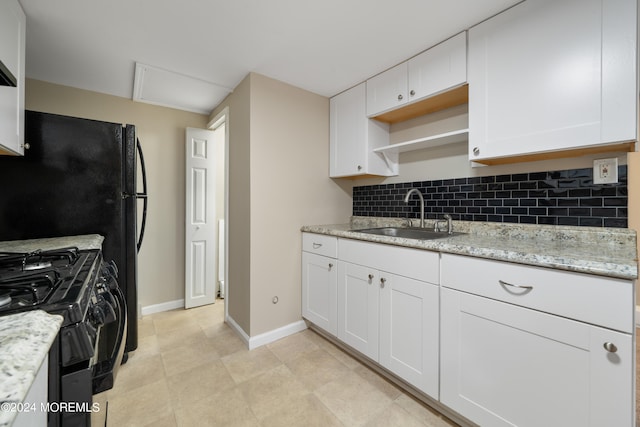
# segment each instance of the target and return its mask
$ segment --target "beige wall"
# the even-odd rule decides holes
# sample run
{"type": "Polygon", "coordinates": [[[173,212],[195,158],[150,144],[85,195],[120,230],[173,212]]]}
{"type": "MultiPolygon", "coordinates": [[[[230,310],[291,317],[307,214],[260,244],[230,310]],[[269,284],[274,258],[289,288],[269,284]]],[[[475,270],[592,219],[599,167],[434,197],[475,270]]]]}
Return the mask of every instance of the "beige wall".
{"type": "Polygon", "coordinates": [[[346,192],[328,177],[329,99],[253,73],[252,78],[251,139],[251,225],[252,229],[251,248],[251,336],[256,335],[301,320],[301,242],[300,227],[307,224],[347,222],[351,211],[351,188],[346,192]],[[279,301],[276,305],[271,302],[276,295],[279,301]]]}
{"type": "Polygon", "coordinates": [[[338,184],[328,177],[328,152],[329,108],[328,99],[257,74],[250,74],[214,112],[212,117],[225,107],[229,106],[230,133],[229,226],[229,313],[248,335],[253,336],[299,321],[301,317],[301,244],[300,227],[307,224],[347,222],[351,211],[351,182],[338,184]],[[232,211],[246,210],[238,217],[232,211]],[[236,230],[242,235],[242,239],[236,240],[236,230]],[[247,104],[250,111],[248,124],[246,113],[247,104]],[[274,296],[278,297],[278,304],[271,303],[274,296]],[[248,98],[244,95],[247,88],[250,93],[248,98]],[[232,242],[236,249],[231,251],[232,242]]]}
{"type": "Polygon", "coordinates": [[[144,307],[184,298],[184,255],[185,153],[184,144],[186,127],[206,128],[208,116],[134,102],[128,99],[32,80],[26,80],[26,109],[120,123],[130,123],[135,125],[144,151],[148,177],[149,207],[144,243],[139,256],[139,304],[144,307]]]}
{"type": "Polygon", "coordinates": [[[228,315],[248,334],[250,330],[250,228],[250,197],[251,193],[250,180],[250,95],[251,81],[247,76],[211,115],[212,119],[227,106],[229,110],[227,121],[229,136],[228,154],[229,158],[228,181],[228,215],[226,219],[228,232],[228,248],[227,261],[228,267],[226,289],[228,315]]]}

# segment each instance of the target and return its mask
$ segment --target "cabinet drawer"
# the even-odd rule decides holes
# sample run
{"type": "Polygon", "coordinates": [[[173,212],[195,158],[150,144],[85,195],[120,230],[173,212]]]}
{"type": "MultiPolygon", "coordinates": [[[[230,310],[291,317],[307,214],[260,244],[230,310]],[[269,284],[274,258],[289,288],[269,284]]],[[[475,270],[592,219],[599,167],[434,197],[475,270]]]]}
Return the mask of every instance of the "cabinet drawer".
{"type": "Polygon", "coordinates": [[[324,256],[335,258],[337,257],[337,237],[311,233],[302,233],[302,250],[324,256]]]}
{"type": "Polygon", "coordinates": [[[416,249],[407,248],[347,239],[338,239],[338,251],[340,260],[366,266],[374,266],[379,270],[435,284],[439,284],[439,253],[416,249]]]}
{"type": "Polygon", "coordinates": [[[442,286],[478,295],[609,328],[630,333],[633,329],[634,295],[632,281],[536,267],[450,254],[442,254],[441,266],[442,270],[441,281],[442,286]]]}

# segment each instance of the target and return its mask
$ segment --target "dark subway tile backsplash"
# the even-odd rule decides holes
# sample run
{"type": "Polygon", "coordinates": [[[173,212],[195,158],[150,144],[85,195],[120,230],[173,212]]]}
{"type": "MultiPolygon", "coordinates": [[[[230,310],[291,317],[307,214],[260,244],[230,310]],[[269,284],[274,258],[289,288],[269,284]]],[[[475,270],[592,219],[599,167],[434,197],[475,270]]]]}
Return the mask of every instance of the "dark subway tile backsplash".
{"type": "Polygon", "coordinates": [[[479,177],[462,178],[353,187],[353,216],[419,218],[419,200],[414,194],[407,205],[403,200],[408,190],[414,187],[420,190],[425,200],[425,218],[432,219],[441,218],[445,214],[450,214],[454,220],[538,224],[627,228],[627,165],[618,167],[619,182],[615,184],[593,184],[592,168],[479,177]]]}

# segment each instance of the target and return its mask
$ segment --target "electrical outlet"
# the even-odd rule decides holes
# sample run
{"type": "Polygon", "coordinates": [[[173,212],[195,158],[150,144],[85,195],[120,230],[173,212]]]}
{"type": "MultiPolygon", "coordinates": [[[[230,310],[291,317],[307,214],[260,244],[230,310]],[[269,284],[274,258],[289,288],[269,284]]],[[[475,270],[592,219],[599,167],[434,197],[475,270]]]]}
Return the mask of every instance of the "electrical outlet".
{"type": "Polygon", "coordinates": [[[609,158],[607,159],[600,159],[594,160],[593,165],[593,183],[597,184],[618,183],[618,158],[609,158]]]}

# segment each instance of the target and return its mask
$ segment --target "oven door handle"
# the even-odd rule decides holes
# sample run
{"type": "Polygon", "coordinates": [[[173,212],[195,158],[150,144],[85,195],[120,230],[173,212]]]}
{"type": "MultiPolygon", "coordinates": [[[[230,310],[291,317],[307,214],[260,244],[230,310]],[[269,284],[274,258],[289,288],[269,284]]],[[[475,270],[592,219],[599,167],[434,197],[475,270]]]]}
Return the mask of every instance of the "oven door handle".
{"type": "Polygon", "coordinates": [[[123,360],[124,353],[127,334],[127,309],[125,297],[117,282],[112,288],[110,285],[111,293],[114,295],[118,310],[118,321],[117,336],[114,342],[113,348],[109,349],[108,360],[103,360],[94,366],[93,383],[92,389],[94,394],[99,393],[112,388],[119,368],[123,360]]]}

